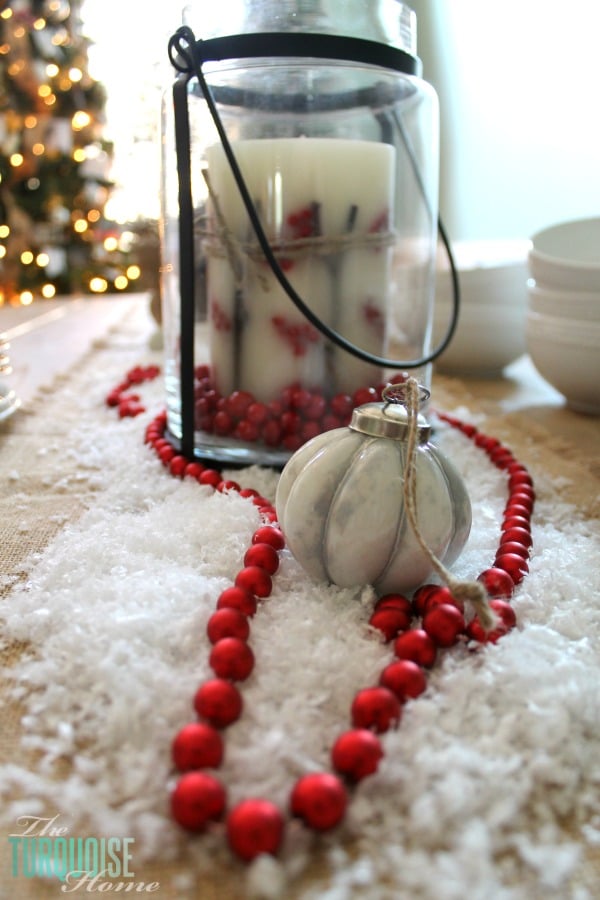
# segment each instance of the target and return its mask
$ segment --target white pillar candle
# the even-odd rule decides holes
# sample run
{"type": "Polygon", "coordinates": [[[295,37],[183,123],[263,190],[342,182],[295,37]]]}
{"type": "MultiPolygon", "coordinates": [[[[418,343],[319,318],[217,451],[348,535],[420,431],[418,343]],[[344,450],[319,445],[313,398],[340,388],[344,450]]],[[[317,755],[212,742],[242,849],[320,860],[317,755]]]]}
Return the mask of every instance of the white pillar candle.
{"type": "MultiPolygon", "coordinates": [[[[365,141],[318,138],[287,138],[233,142],[233,149],[270,242],[295,290],[318,317],[358,345],[380,355],[384,354],[390,255],[385,245],[386,235],[373,224],[393,222],[395,150],[393,146],[365,141]]],[[[376,370],[343,351],[333,351],[296,308],[263,260],[221,144],[207,149],[207,181],[209,185],[209,219],[213,235],[205,243],[209,294],[209,330],[217,389],[223,394],[235,389],[250,391],[258,400],[273,400],[285,386],[295,383],[329,392],[351,391],[378,378],[376,370]],[[229,341],[224,340],[220,310],[224,310],[233,324],[229,341]]]]}

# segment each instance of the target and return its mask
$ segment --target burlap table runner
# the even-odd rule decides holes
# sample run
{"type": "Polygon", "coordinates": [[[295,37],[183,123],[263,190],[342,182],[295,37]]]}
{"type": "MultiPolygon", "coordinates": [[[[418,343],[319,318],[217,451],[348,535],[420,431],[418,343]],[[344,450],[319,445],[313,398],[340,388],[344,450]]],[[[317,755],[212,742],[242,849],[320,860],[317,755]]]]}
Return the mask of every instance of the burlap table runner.
{"type": "MultiPolygon", "coordinates": [[[[147,350],[147,330],[135,315],[106,336],[68,373],[40,391],[34,402],[0,425],[0,595],[5,596],[16,581],[26,579],[32,561],[63,528],[77,521],[78,516],[93,502],[94,484],[81,475],[79,462],[68,454],[69,430],[73,423],[69,402],[78,389],[79,378],[95,368],[102,388],[109,389],[132,364],[157,360],[147,350]]],[[[557,489],[565,500],[577,506],[583,517],[598,518],[600,470],[597,454],[599,430],[597,421],[583,419],[559,408],[504,412],[502,406],[510,387],[499,383],[468,382],[437,376],[434,382],[434,400],[439,409],[454,410],[463,407],[485,418],[485,431],[502,439],[522,460],[556,478],[557,489]]],[[[143,866],[143,881],[161,883],[155,896],[170,898],[197,897],[203,900],[237,900],[243,895],[238,875],[222,871],[190,888],[177,880],[178,864],[143,866]]],[[[11,878],[6,835],[0,836],[1,859],[0,898],[45,900],[62,896],[59,883],[11,878]]],[[[0,764],[16,761],[26,765],[27,755],[19,744],[21,708],[6,696],[6,680],[0,682],[3,715],[0,739],[0,764]]],[[[588,854],[575,881],[596,896],[600,877],[600,851],[588,854]]],[[[317,855],[311,868],[296,888],[299,894],[309,885],[326,895],[327,873],[324,861],[317,855]]],[[[14,644],[0,655],[0,666],[12,667],[24,648],[14,644]]],[[[539,896],[532,885],[530,897],[539,896]]]]}

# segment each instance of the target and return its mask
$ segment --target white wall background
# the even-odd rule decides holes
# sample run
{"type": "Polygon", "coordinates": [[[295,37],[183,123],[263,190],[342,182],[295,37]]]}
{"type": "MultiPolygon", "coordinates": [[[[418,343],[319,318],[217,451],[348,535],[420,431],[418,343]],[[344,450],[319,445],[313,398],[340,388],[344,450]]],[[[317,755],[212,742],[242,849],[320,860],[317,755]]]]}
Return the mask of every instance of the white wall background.
{"type": "MultiPolygon", "coordinates": [[[[441,168],[440,211],[452,240],[529,237],[536,229],[566,218],[600,214],[600,0],[406,0],[417,12],[419,54],[424,62],[424,76],[439,92],[441,112],[441,168]]],[[[158,214],[158,101],[161,86],[170,84],[172,76],[166,50],[168,38],[180,23],[183,1],[155,7],[146,0],[84,0],[83,12],[87,30],[94,43],[89,55],[94,74],[105,83],[109,94],[109,134],[116,142],[115,176],[124,188],[114,196],[116,219],[158,214]]],[[[208,0],[194,0],[199,10],[211,8],[208,0]]]]}
{"type": "Polygon", "coordinates": [[[569,218],[600,215],[600,2],[587,0],[407,0],[417,14],[419,54],[424,63],[424,77],[438,90],[441,110],[441,168],[440,213],[453,240],[485,238],[525,238],[543,226],[569,218]]]}

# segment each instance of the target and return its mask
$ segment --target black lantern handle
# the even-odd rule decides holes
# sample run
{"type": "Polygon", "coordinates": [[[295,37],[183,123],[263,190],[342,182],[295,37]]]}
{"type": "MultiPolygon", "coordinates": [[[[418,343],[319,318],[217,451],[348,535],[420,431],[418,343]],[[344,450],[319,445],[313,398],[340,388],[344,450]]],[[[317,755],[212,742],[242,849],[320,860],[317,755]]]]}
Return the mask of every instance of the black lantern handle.
{"type": "MultiPolygon", "coordinates": [[[[385,48],[410,59],[415,59],[402,51],[375,42],[330,35],[287,33],[283,42],[280,34],[240,35],[206,41],[197,41],[193,32],[188,26],[181,26],[169,41],[169,57],[174,67],[180,72],[197,78],[260,248],[278,282],[295,306],[316,329],[335,344],[357,358],[380,367],[395,369],[413,369],[422,367],[436,360],[450,343],[457,326],[460,307],[460,296],[458,276],[448,238],[441,222],[438,217],[438,230],[449,260],[453,290],[453,309],[446,335],[434,350],[416,360],[402,361],[373,354],[357,346],[322,321],[303,300],[284,273],[265,233],[220,116],[209,86],[202,71],[202,65],[208,59],[220,59],[263,56],[267,55],[292,56],[294,48],[298,55],[316,58],[331,51],[331,42],[337,46],[335,58],[356,61],[355,57],[349,55],[348,40],[355,50],[363,45],[371,45],[379,50],[385,48]],[[293,44],[288,45],[288,38],[301,39],[293,44]],[[347,47],[342,56],[342,43],[347,47]]],[[[382,57],[378,56],[377,60],[370,56],[370,64],[382,66],[382,57]]],[[[396,63],[401,59],[394,56],[396,63]]]]}

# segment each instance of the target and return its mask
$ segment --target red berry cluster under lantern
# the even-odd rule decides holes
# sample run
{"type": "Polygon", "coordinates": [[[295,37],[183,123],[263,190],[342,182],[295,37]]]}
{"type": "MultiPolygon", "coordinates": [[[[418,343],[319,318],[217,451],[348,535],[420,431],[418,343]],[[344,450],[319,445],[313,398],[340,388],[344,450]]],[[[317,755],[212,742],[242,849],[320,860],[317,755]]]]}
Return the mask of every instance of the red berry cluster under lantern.
{"type": "MultiPolygon", "coordinates": [[[[423,584],[410,599],[400,594],[387,594],[377,600],[368,624],[393,646],[394,659],[385,666],[377,683],[358,690],[350,707],[350,728],[341,733],[331,749],[330,760],[333,771],[300,775],[290,792],[289,813],[317,832],[329,831],[343,820],[353,785],[376,772],[384,753],[381,735],[400,724],[404,704],[419,697],[427,688],[427,672],[454,643],[495,642],[517,624],[509,599],[526,574],[532,544],[531,523],[535,494],[531,475],[503,444],[456,418],[439,413],[439,417],[461,431],[486,453],[493,464],[507,474],[509,494],[504,511],[500,542],[493,564],[478,574],[498,619],[494,629],[487,632],[476,616],[469,620],[467,611],[446,586],[423,584]]],[[[284,542],[272,503],[258,492],[222,478],[221,473],[180,456],[164,438],[167,417],[163,412],[146,427],[145,438],[173,476],[190,477],[218,491],[236,490],[258,507],[263,522],[255,532],[233,585],[222,591],[205,628],[211,647],[209,660],[214,676],[199,686],[192,701],[198,719],[183,726],[172,742],[172,760],[180,775],[170,798],[173,817],[185,830],[202,831],[211,823],[226,817],[225,829],[230,849],[246,863],[263,853],[276,854],[284,840],[285,813],[265,798],[247,798],[227,812],[227,791],[217,776],[204,769],[219,770],[224,754],[223,734],[244,712],[241,684],[251,677],[256,661],[249,643],[252,618],[271,593],[284,542]]],[[[229,409],[246,416],[251,403],[237,395],[229,409]]],[[[366,402],[364,395],[343,402],[366,402]]]]}
{"type": "MultiPolygon", "coordinates": [[[[203,365],[196,368],[194,395],[195,400],[194,415],[196,428],[205,432],[250,443],[258,442],[272,448],[282,448],[292,453],[310,439],[319,434],[348,424],[354,408],[368,402],[380,401],[385,384],[358,388],[353,394],[339,393],[329,397],[318,390],[310,390],[298,384],[287,386],[276,400],[266,403],[259,401],[249,391],[237,390],[224,397],[215,389],[209,366],[203,365]]],[[[306,339],[306,335],[293,333],[289,339],[297,343],[306,339]]],[[[402,383],[407,375],[400,374],[393,379],[394,383],[402,383]]]]}

